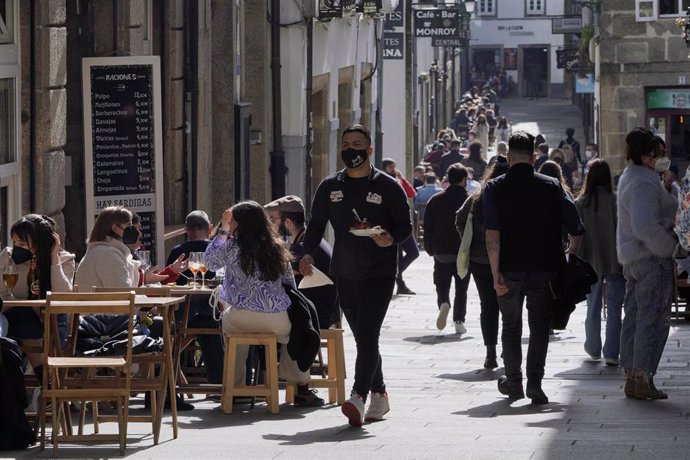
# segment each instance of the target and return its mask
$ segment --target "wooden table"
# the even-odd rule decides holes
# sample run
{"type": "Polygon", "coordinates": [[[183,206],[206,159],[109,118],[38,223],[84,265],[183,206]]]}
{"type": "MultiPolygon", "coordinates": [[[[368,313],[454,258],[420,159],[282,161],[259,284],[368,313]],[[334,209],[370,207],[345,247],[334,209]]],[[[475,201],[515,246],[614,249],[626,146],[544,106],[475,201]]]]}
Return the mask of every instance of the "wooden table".
{"type": "MultiPolygon", "coordinates": [[[[163,374],[163,381],[167,380],[168,384],[167,390],[171,397],[171,407],[173,430],[173,435],[176,440],[178,435],[177,410],[174,400],[175,390],[175,377],[173,359],[173,344],[169,338],[173,336],[170,327],[173,317],[173,313],[176,306],[185,301],[185,297],[180,296],[162,297],[136,295],[135,304],[139,309],[149,309],[156,308],[163,318],[163,353],[165,365],[162,370],[163,374]]],[[[4,300],[2,309],[20,307],[43,308],[47,305],[45,299],[37,300],[4,300]]],[[[157,395],[157,404],[159,408],[153,430],[154,444],[158,443],[162,419],[166,391],[159,391],[157,395]]]]}

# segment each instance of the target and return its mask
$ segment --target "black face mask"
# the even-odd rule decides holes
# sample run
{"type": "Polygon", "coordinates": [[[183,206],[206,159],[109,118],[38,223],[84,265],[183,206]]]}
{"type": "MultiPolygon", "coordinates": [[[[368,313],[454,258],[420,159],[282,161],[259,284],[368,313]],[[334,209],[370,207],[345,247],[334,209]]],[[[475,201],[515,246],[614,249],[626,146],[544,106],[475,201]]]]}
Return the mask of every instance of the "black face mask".
{"type": "Polygon", "coordinates": [[[33,253],[29,250],[23,247],[13,246],[11,257],[14,263],[18,265],[30,260],[33,256],[33,253]]]}
{"type": "Polygon", "coordinates": [[[139,233],[135,226],[129,226],[123,230],[122,241],[124,244],[129,245],[134,244],[138,241],[139,237],[139,233]]]}
{"type": "Polygon", "coordinates": [[[341,151],[341,158],[348,169],[354,169],[358,167],[366,161],[367,157],[367,149],[357,150],[358,149],[349,148],[341,151]]]}

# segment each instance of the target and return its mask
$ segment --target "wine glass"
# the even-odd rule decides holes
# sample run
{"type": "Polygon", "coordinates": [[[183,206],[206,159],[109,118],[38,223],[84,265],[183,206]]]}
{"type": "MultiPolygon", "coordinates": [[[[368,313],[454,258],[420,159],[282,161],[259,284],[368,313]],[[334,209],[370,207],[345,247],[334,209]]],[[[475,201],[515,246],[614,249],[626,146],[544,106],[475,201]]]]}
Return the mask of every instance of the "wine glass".
{"type": "Polygon", "coordinates": [[[134,252],[137,256],[140,262],[142,270],[145,272],[149,269],[151,265],[150,254],[150,250],[138,250],[134,252]]]}
{"type": "Polygon", "coordinates": [[[7,286],[9,295],[9,299],[15,299],[12,290],[15,286],[18,280],[18,273],[16,265],[10,261],[4,268],[3,277],[3,283],[7,286]]]}
{"type": "Polygon", "coordinates": [[[202,289],[205,289],[205,273],[209,270],[206,266],[205,257],[205,253],[203,252],[198,252],[197,255],[198,264],[199,272],[201,273],[202,279],[202,289]]]}
{"type": "Polygon", "coordinates": [[[200,267],[199,256],[200,253],[196,252],[191,252],[189,256],[188,268],[193,274],[193,289],[197,289],[196,276],[198,271],[200,267]]]}

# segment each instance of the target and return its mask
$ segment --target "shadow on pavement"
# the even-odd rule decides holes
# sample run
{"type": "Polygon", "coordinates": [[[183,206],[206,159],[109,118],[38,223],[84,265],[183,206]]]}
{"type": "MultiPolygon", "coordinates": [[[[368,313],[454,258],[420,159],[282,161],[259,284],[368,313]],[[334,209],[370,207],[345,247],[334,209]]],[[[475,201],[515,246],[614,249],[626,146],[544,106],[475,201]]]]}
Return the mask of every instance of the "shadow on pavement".
{"type": "Polygon", "coordinates": [[[564,412],[568,406],[552,401],[548,404],[544,405],[534,405],[529,403],[529,399],[523,399],[516,401],[511,401],[506,398],[503,398],[489,404],[476,406],[463,411],[458,411],[451,413],[454,415],[462,415],[474,418],[489,418],[503,416],[558,413],[564,412]]]}
{"type": "Polygon", "coordinates": [[[307,445],[317,443],[331,443],[347,441],[357,441],[375,436],[366,431],[366,428],[358,428],[347,425],[340,425],[334,427],[324,428],[296,433],[291,435],[272,434],[268,434],[261,436],[265,439],[270,440],[279,440],[281,445],[287,445],[291,446],[300,445],[307,445]]]}
{"type": "Polygon", "coordinates": [[[457,374],[444,374],[436,375],[435,378],[469,382],[488,381],[497,380],[499,376],[504,374],[503,368],[499,368],[495,370],[485,369],[484,368],[457,374]]]}
{"type": "Polygon", "coordinates": [[[422,336],[420,337],[407,337],[402,340],[409,342],[416,342],[421,344],[430,345],[443,344],[441,343],[461,342],[466,341],[474,339],[474,337],[467,335],[451,334],[447,334],[443,335],[439,333],[440,334],[422,336]]]}

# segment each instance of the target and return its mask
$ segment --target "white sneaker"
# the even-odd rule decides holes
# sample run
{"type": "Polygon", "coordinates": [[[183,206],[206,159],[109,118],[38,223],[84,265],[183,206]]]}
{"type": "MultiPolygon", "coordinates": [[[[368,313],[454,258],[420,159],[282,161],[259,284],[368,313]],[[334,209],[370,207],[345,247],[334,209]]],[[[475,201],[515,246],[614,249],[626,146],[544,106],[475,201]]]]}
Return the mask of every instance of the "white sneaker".
{"type": "Polygon", "coordinates": [[[348,419],[350,425],[360,427],[363,425],[364,413],[364,402],[361,396],[353,391],[349,400],[346,401],[341,407],[342,412],[348,419]]]}
{"type": "Polygon", "coordinates": [[[383,416],[390,411],[389,399],[387,393],[378,393],[372,392],[370,398],[370,402],[364,420],[370,422],[380,421],[383,420],[383,416]]]}
{"type": "Polygon", "coordinates": [[[438,330],[442,330],[445,328],[447,321],[447,317],[450,310],[450,306],[448,302],[443,302],[440,306],[436,325],[438,330]]]}
{"type": "Polygon", "coordinates": [[[463,322],[459,321],[454,322],[456,333],[457,334],[461,335],[466,333],[467,331],[465,327],[463,322]]]}

